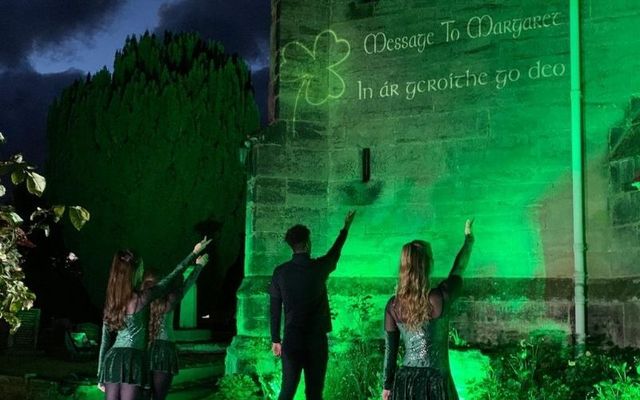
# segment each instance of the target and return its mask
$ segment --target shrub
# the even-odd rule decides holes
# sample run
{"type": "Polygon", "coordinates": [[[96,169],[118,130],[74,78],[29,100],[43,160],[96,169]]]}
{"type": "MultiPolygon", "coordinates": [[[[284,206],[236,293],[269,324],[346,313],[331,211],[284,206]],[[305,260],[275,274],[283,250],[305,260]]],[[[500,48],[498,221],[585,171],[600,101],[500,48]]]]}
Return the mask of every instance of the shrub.
{"type": "MultiPolygon", "coordinates": [[[[26,219],[20,216],[13,205],[0,205],[0,319],[4,319],[9,325],[14,333],[20,325],[19,311],[31,309],[36,296],[23,282],[25,276],[21,268],[22,256],[19,250],[20,246],[31,247],[35,245],[29,240],[29,236],[35,229],[40,229],[48,236],[50,229],[50,224],[60,221],[67,207],[58,204],[48,209],[38,208],[26,219]]],[[[10,175],[11,182],[15,185],[25,183],[30,194],[40,197],[46,188],[46,179],[41,175],[35,172],[35,168],[24,161],[22,155],[18,154],[13,156],[8,160],[0,161],[0,179],[10,175]]],[[[68,207],[68,214],[73,226],[78,230],[89,220],[90,216],[87,210],[78,206],[68,207]]],[[[6,188],[3,180],[0,186],[0,197],[6,196],[6,188]]],[[[0,133],[0,144],[5,142],[4,136],[0,133]]]]}

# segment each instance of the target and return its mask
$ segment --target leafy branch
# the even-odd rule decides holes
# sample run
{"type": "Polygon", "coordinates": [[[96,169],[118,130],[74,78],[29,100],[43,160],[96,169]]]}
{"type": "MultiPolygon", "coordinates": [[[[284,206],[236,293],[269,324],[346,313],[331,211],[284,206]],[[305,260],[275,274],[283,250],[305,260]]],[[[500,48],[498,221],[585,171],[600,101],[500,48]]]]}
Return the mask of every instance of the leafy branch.
{"type": "MultiPolygon", "coordinates": [[[[36,247],[29,239],[29,235],[38,229],[43,231],[46,237],[50,234],[50,224],[59,222],[68,208],[68,216],[73,226],[78,230],[91,218],[87,210],[79,206],[68,207],[61,205],[55,205],[51,208],[45,209],[38,207],[26,220],[20,216],[13,205],[0,205],[0,319],[7,321],[13,333],[20,327],[19,311],[31,309],[36,296],[24,283],[25,275],[21,267],[22,257],[18,247],[36,247]]],[[[26,188],[30,194],[41,197],[46,187],[46,178],[35,171],[35,167],[25,162],[21,154],[16,154],[6,161],[0,161],[0,198],[6,195],[6,187],[2,184],[6,176],[10,176],[11,183],[15,186],[26,182],[26,188]]],[[[0,144],[6,143],[4,136],[0,133],[0,144]]]]}

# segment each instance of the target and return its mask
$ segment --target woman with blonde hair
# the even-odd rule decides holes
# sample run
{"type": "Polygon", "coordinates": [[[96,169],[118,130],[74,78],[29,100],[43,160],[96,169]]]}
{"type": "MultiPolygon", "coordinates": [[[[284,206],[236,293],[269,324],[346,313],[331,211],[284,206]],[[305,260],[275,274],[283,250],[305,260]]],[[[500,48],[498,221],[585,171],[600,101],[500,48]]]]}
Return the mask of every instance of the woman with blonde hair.
{"type": "Polygon", "coordinates": [[[144,270],[142,259],[129,250],[120,250],[113,256],[107,288],[103,319],[102,341],[100,349],[98,367],[98,387],[105,392],[107,400],[134,400],[139,397],[147,376],[146,354],[148,335],[149,306],[151,302],[166,295],[182,276],[182,272],[198,254],[202,252],[210,242],[206,238],[194,246],[194,250],[168,275],[160,282],[152,288],[140,291],[135,290],[140,286],[144,270]],[[112,333],[116,334],[115,341],[112,340],[112,333]]]}
{"type": "Polygon", "coordinates": [[[458,400],[458,395],[450,372],[448,352],[449,316],[451,305],[460,292],[462,284],[462,275],[468,263],[473,243],[472,227],[473,221],[467,220],[465,226],[465,239],[464,244],[458,253],[453,266],[447,278],[435,288],[431,287],[430,280],[433,264],[433,257],[430,244],[424,241],[416,240],[404,245],[401,253],[399,279],[395,295],[388,301],[385,311],[385,322],[386,340],[384,366],[383,400],[458,400]],[[396,372],[398,350],[401,337],[405,348],[405,355],[400,369],[396,372]]]}
{"type": "MultiPolygon", "coordinates": [[[[166,400],[174,375],[179,373],[178,360],[178,354],[173,329],[174,311],[177,305],[197,279],[204,266],[208,261],[207,255],[202,255],[183,279],[179,279],[175,286],[169,294],[152,302],[150,307],[149,330],[149,368],[151,395],[151,400],[166,400]]],[[[152,289],[157,283],[157,275],[152,271],[146,271],[142,286],[143,290],[152,289]]]]}

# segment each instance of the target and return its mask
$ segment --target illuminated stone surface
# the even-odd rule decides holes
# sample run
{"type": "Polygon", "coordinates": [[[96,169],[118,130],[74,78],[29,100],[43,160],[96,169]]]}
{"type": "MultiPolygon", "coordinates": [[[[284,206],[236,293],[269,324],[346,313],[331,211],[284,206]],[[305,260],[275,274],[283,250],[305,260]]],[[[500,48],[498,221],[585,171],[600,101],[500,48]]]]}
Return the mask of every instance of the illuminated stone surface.
{"type": "MultiPolygon", "coordinates": [[[[239,334],[229,352],[227,371],[253,371],[277,367],[268,352],[268,280],[274,267],[290,257],[281,237],[290,225],[303,222],[311,228],[315,256],[328,249],[348,209],[357,208],[358,214],[339,265],[328,284],[335,317],[333,339],[342,338],[344,329],[357,323],[367,337],[381,338],[383,305],[394,290],[400,245],[417,237],[433,243],[436,277],[444,277],[461,243],[464,219],[476,217],[476,244],[466,276],[466,295],[457,305],[453,323],[463,338],[473,344],[488,345],[513,341],[538,328],[560,330],[570,337],[573,320],[573,271],[568,2],[408,1],[303,1],[281,0],[273,2],[272,68],[272,126],[265,130],[265,140],[255,148],[255,161],[247,208],[246,277],[239,294],[239,334]],[[361,182],[361,149],[371,148],[371,181],[361,182]],[[360,316],[350,307],[369,294],[370,314],[360,316]],[[477,37],[477,25],[493,23],[491,35],[477,37]],[[371,40],[391,39],[374,52],[371,40]],[[521,33],[513,33],[514,24],[523,24],[521,33]]],[[[640,3],[594,0],[582,2],[585,139],[587,258],[590,287],[589,333],[603,335],[619,345],[638,345],[638,284],[626,277],[637,277],[640,194],[629,186],[640,167],[633,123],[638,101],[632,98],[640,89],[640,58],[631,56],[640,48],[640,3]],[[621,156],[610,160],[610,151],[621,156]]]]}

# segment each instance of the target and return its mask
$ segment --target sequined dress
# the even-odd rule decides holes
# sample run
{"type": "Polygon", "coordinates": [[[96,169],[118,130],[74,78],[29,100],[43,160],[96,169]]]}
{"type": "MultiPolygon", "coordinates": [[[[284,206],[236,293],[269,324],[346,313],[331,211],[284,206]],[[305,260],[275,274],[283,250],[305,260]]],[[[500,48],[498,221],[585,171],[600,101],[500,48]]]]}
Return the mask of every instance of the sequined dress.
{"type": "Polygon", "coordinates": [[[450,371],[448,350],[449,318],[451,305],[461,291],[462,279],[460,275],[468,260],[474,238],[468,236],[459,254],[449,276],[437,287],[431,290],[429,295],[432,308],[432,318],[423,323],[418,329],[410,330],[397,313],[395,296],[389,300],[385,309],[385,324],[386,338],[384,372],[384,389],[392,390],[392,400],[458,400],[458,395],[450,371]],[[397,356],[401,341],[405,351],[401,367],[397,369],[397,356]]]}
{"type": "Polygon", "coordinates": [[[149,304],[154,300],[166,296],[181,278],[182,273],[194,256],[190,254],[167,276],[152,288],[136,293],[133,303],[133,312],[124,315],[124,326],[116,332],[110,331],[107,325],[103,323],[101,345],[99,354],[98,369],[98,383],[123,383],[137,385],[142,385],[146,383],[149,367],[147,349],[148,338],[149,304]]]}
{"type": "Polygon", "coordinates": [[[179,371],[177,348],[173,335],[168,333],[169,329],[172,333],[173,317],[175,312],[171,311],[164,314],[159,333],[155,339],[150,343],[149,352],[150,371],[159,371],[173,375],[177,375],[179,371]]]}
{"type": "Polygon", "coordinates": [[[103,336],[99,362],[98,381],[101,383],[116,383],[141,384],[144,382],[146,371],[145,353],[147,340],[147,322],[149,318],[149,309],[146,307],[136,313],[125,315],[124,320],[125,325],[123,329],[119,330],[112,346],[105,352],[102,346],[109,346],[110,334],[107,327],[103,325],[103,336]]]}
{"type": "Polygon", "coordinates": [[[197,279],[203,267],[202,265],[195,265],[191,273],[187,276],[179,287],[167,297],[167,311],[164,315],[157,334],[151,343],[149,350],[150,371],[158,371],[173,375],[177,375],[179,371],[178,354],[173,330],[174,310],[177,305],[197,279]]]}

